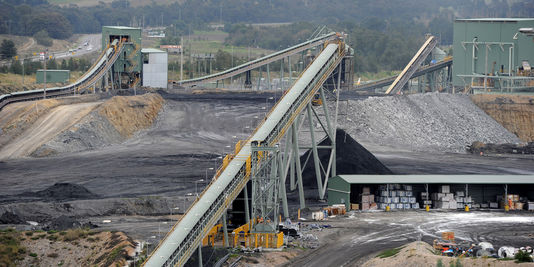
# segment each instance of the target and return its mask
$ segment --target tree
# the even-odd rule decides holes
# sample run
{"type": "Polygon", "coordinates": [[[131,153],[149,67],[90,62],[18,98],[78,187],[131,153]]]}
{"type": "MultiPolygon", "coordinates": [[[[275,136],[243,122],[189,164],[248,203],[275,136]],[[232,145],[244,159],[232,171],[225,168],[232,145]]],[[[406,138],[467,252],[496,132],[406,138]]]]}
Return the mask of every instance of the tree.
{"type": "Polygon", "coordinates": [[[3,40],[1,45],[0,46],[0,57],[3,59],[9,59],[17,55],[17,50],[13,41],[9,40],[3,40]]]}
{"type": "Polygon", "coordinates": [[[53,41],[49,36],[46,30],[42,30],[34,34],[33,37],[37,42],[39,44],[44,46],[49,47],[53,45],[53,41]]]}

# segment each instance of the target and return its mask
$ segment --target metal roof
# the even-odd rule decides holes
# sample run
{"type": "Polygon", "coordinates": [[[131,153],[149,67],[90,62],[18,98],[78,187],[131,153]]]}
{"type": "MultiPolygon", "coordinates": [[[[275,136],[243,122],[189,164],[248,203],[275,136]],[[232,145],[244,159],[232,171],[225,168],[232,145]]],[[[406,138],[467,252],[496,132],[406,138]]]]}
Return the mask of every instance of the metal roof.
{"type": "Polygon", "coordinates": [[[153,48],[142,48],[141,51],[141,53],[168,53],[166,52],[165,51],[153,48]]]}
{"type": "Polygon", "coordinates": [[[474,18],[472,19],[457,19],[454,21],[478,22],[509,22],[528,21],[534,21],[534,18],[474,18]]]}
{"type": "Polygon", "coordinates": [[[338,177],[351,184],[534,184],[534,175],[491,175],[469,174],[464,175],[339,175],[338,177]]]}
{"type": "Polygon", "coordinates": [[[106,28],[118,29],[123,30],[139,30],[142,28],[138,28],[123,26],[103,26],[106,28]]]}

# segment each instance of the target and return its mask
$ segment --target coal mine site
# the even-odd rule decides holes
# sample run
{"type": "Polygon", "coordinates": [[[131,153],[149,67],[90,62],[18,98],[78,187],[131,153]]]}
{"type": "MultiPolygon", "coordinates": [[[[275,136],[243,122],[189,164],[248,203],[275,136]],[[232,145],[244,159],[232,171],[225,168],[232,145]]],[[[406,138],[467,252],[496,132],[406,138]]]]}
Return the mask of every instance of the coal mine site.
{"type": "MultiPolygon", "coordinates": [[[[98,123],[98,133],[90,120],[76,122],[73,127],[85,127],[83,131],[69,130],[41,145],[40,151],[53,147],[56,151],[50,155],[29,154],[16,158],[6,158],[0,161],[0,224],[23,230],[38,229],[59,231],[75,228],[121,231],[139,242],[158,243],[181,217],[210,181],[226,154],[231,153],[236,142],[247,138],[280,96],[275,94],[213,95],[186,95],[160,91],[164,103],[151,126],[133,133],[129,138],[109,138],[111,123],[98,123]],[[64,142],[66,149],[61,149],[61,142],[75,137],[92,141],[75,143],[64,142]],[[87,142],[102,145],[87,146],[87,142]]],[[[360,97],[346,96],[341,100],[336,136],[336,166],[338,175],[477,174],[514,174],[534,174],[534,158],[527,155],[490,154],[482,156],[468,152],[467,147],[473,142],[515,143],[518,139],[470,102],[469,97],[445,94],[430,93],[419,95],[378,97],[360,97]],[[395,121],[395,126],[386,126],[384,121],[395,121]],[[399,116],[399,109],[410,115],[399,116]]],[[[361,266],[376,251],[396,247],[414,241],[424,241],[431,244],[441,231],[450,229],[455,231],[457,239],[469,242],[492,240],[497,245],[521,245],[531,239],[505,239],[510,233],[501,230],[514,228],[514,235],[528,234],[533,221],[531,214],[516,214],[513,220],[502,211],[482,210],[468,214],[465,221],[456,211],[434,211],[429,214],[416,210],[388,213],[358,211],[317,224],[330,226],[320,231],[306,221],[302,222],[301,233],[318,239],[298,241],[302,247],[313,248],[308,252],[295,254],[284,264],[288,266],[335,266],[340,265],[361,266]],[[346,257],[330,257],[341,250],[346,257]],[[478,219],[485,217],[496,218],[490,222],[478,219]]],[[[327,204],[318,197],[312,149],[300,152],[306,207],[300,210],[298,190],[288,191],[288,207],[291,214],[299,212],[304,219],[327,204]]],[[[229,212],[231,230],[245,222],[242,192],[229,212]]],[[[318,149],[318,157],[324,167],[328,164],[330,149],[318,149]]],[[[319,138],[318,147],[331,146],[330,139],[323,134],[319,138]]],[[[209,261],[209,253],[226,254],[206,247],[204,262],[209,261]]],[[[302,144],[310,144],[308,133],[302,132],[302,144]]],[[[197,259],[193,257],[189,263],[192,267],[197,259]]],[[[94,119],[98,113],[89,113],[94,119]]],[[[286,187],[291,187],[287,178],[286,187]]]]}

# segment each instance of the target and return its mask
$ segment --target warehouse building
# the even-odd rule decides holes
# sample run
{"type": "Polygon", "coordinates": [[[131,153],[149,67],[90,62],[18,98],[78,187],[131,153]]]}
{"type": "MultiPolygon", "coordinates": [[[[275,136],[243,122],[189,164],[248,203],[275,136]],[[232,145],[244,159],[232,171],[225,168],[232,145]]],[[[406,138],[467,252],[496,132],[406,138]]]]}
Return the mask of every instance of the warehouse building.
{"type": "Polygon", "coordinates": [[[521,93],[534,94],[534,72],[531,67],[534,62],[534,46],[533,37],[527,33],[534,28],[534,18],[481,18],[479,19],[459,19],[454,22],[453,51],[453,86],[460,90],[475,93],[521,93]]]}
{"type": "Polygon", "coordinates": [[[385,209],[387,205],[392,209],[414,209],[423,208],[428,204],[430,208],[449,209],[463,209],[466,205],[471,208],[502,208],[508,204],[510,209],[534,209],[534,175],[341,175],[330,178],[328,182],[328,205],[345,204],[347,210],[352,209],[370,210],[375,209],[385,209]]]}

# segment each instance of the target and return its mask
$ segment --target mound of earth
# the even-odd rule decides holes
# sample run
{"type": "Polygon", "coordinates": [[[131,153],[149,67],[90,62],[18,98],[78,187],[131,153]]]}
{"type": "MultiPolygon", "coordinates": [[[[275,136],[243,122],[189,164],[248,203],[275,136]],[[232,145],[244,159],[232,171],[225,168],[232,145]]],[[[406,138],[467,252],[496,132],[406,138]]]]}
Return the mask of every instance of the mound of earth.
{"type": "Polygon", "coordinates": [[[43,190],[35,192],[26,192],[21,194],[20,196],[41,198],[46,200],[61,201],[77,199],[90,199],[98,197],[83,186],[75,184],[67,183],[57,183],[43,190]]]}
{"type": "Polygon", "coordinates": [[[147,128],[151,126],[156,119],[163,105],[164,99],[158,94],[149,93],[149,94],[133,96],[115,96],[103,103],[77,123],[64,131],[58,134],[52,139],[35,150],[31,155],[37,157],[43,157],[57,154],[92,150],[114,144],[120,143],[133,136],[134,133],[147,128]]]}
{"type": "Polygon", "coordinates": [[[346,113],[351,114],[350,119],[342,125],[352,136],[362,142],[417,151],[465,152],[466,146],[475,141],[487,143],[516,143],[520,142],[519,138],[510,132],[473,103],[469,97],[463,95],[439,93],[428,93],[424,94],[403,95],[380,97],[371,97],[364,100],[349,101],[346,113]]]}
{"type": "Polygon", "coordinates": [[[11,212],[4,212],[0,218],[0,224],[25,224],[26,222],[19,216],[11,212]]]}
{"type": "Polygon", "coordinates": [[[484,257],[478,258],[464,258],[450,257],[437,255],[433,253],[434,250],[432,246],[427,243],[420,241],[416,241],[396,249],[398,253],[379,253],[376,257],[369,260],[362,265],[364,267],[370,267],[379,266],[383,267],[406,266],[453,266],[476,267],[499,266],[505,267],[512,266],[534,266],[534,263],[516,263],[512,260],[505,261],[493,258],[488,258],[484,257]]]}
{"type": "MultiPolygon", "coordinates": [[[[336,168],[337,174],[392,174],[392,172],[371,153],[342,129],[337,129],[336,134],[336,168]]],[[[301,158],[301,163],[303,167],[303,181],[306,186],[316,187],[315,168],[314,166],[312,150],[310,148],[301,158]],[[306,165],[304,165],[309,156],[309,159],[306,165]]],[[[318,149],[319,159],[326,170],[330,156],[330,149],[318,149]]],[[[318,144],[320,146],[331,146],[330,138],[326,138],[318,144]]]]}

